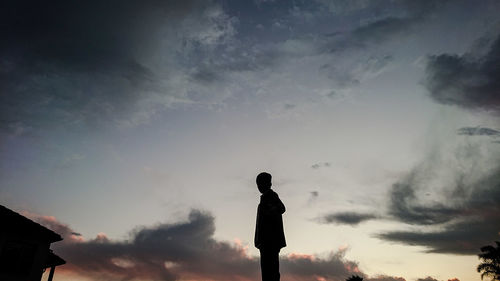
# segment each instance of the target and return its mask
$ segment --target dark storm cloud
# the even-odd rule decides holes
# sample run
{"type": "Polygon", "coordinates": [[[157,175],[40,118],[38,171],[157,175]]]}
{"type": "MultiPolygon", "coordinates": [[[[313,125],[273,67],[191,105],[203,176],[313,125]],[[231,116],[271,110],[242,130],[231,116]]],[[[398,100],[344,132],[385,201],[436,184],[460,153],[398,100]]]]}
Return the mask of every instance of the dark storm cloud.
{"type": "Polygon", "coordinates": [[[454,186],[449,187],[447,194],[441,201],[443,203],[426,202],[421,199],[417,199],[416,192],[419,192],[421,186],[429,183],[428,179],[432,177],[432,172],[421,168],[417,168],[403,180],[393,185],[390,195],[390,213],[396,220],[415,225],[433,225],[440,226],[434,231],[392,231],[376,235],[379,239],[411,245],[425,246],[427,252],[461,254],[470,255],[477,254],[479,248],[497,239],[500,231],[500,163],[476,180],[470,181],[466,177],[474,177],[474,174],[457,174],[454,186]]]}
{"type": "MultiPolygon", "coordinates": [[[[69,262],[60,269],[87,276],[97,276],[111,280],[137,279],[156,280],[178,280],[184,278],[221,280],[254,280],[258,278],[259,274],[258,258],[247,255],[245,248],[241,245],[215,240],[213,236],[215,231],[214,218],[209,214],[194,209],[186,222],[160,224],[150,227],[140,227],[131,232],[129,239],[124,241],[112,241],[103,234],[99,234],[95,239],[84,241],[82,237],[73,234],[71,228],[51,217],[28,214],[34,220],[56,231],[65,238],[62,242],[56,243],[53,247],[56,253],[69,262]]],[[[281,258],[282,275],[297,280],[311,280],[311,278],[321,277],[330,281],[338,281],[358,271],[357,262],[349,261],[344,258],[345,251],[340,251],[332,254],[327,258],[318,258],[312,255],[292,254],[281,258]]]]}
{"type": "MultiPolygon", "coordinates": [[[[231,21],[218,6],[209,1],[159,1],[155,0],[139,1],[53,1],[49,3],[37,1],[5,1],[0,4],[1,37],[0,44],[0,128],[12,131],[60,124],[69,125],[89,124],[94,125],[107,122],[132,119],[128,114],[141,111],[142,118],[146,118],[150,108],[139,108],[146,103],[138,103],[153,93],[162,96],[182,97],[180,91],[167,87],[164,83],[172,73],[182,74],[182,60],[190,54],[189,50],[202,52],[202,46],[212,46],[231,32],[231,21]]],[[[207,79],[206,75],[199,74],[195,77],[207,79]]]]}
{"type": "MultiPolygon", "coordinates": [[[[227,96],[262,91],[262,74],[281,72],[285,69],[295,69],[294,59],[322,56],[329,66],[320,70],[326,79],[324,87],[330,93],[360,84],[366,74],[378,73],[393,60],[388,54],[373,54],[356,56],[356,61],[338,65],[340,51],[366,50],[367,44],[378,43],[412,32],[404,31],[407,26],[420,22],[439,7],[442,1],[406,1],[390,3],[383,1],[373,5],[359,2],[347,10],[356,11],[353,27],[342,31],[318,28],[321,22],[339,22],[337,15],[326,13],[320,7],[332,4],[307,2],[295,4],[277,1],[257,7],[251,3],[233,2],[220,4],[212,1],[191,0],[185,1],[161,1],[157,0],[135,1],[54,1],[47,3],[32,1],[9,1],[1,4],[0,13],[2,36],[0,43],[0,129],[15,134],[48,127],[104,126],[103,124],[134,125],[146,122],[158,112],[179,104],[201,104],[212,105],[224,101],[227,96]],[[307,24],[298,20],[291,10],[309,15],[307,24]],[[230,17],[230,12],[239,18],[230,17]],[[259,25],[267,28],[255,28],[259,25]]],[[[317,85],[320,80],[308,79],[312,85],[317,85]]]]}
{"type": "MultiPolygon", "coordinates": [[[[500,215],[494,215],[482,214],[482,216],[466,218],[464,222],[449,224],[443,231],[431,232],[396,231],[379,234],[375,237],[385,240],[413,246],[420,246],[424,247],[426,252],[433,253],[444,253],[462,255],[477,255],[479,252],[479,248],[497,239],[500,226],[498,222],[500,219],[500,215]]],[[[500,212],[497,208],[496,212],[500,212]]]]}
{"type": "MultiPolygon", "coordinates": [[[[161,224],[151,227],[140,227],[133,231],[129,240],[121,242],[110,241],[103,233],[99,235],[94,239],[87,241],[77,241],[65,238],[64,242],[54,245],[54,250],[69,262],[64,269],[86,275],[106,277],[114,280],[119,279],[141,278],[153,280],[178,280],[180,276],[189,277],[208,278],[218,280],[239,280],[256,278],[258,270],[257,260],[247,256],[243,248],[224,242],[220,242],[213,239],[215,229],[213,216],[199,211],[192,211],[187,222],[168,224],[161,224]]],[[[38,222],[45,224],[43,218],[38,222]]],[[[54,226],[54,221],[47,226],[54,226]]]]}
{"type": "MultiPolygon", "coordinates": [[[[426,186],[433,184],[432,180],[445,168],[438,165],[439,157],[429,157],[404,177],[393,185],[390,192],[389,214],[396,220],[416,226],[423,225],[434,226],[434,231],[394,231],[378,234],[377,237],[388,241],[425,247],[428,252],[472,255],[477,254],[479,248],[498,238],[500,231],[500,161],[496,150],[490,150],[488,157],[492,157],[493,162],[488,162],[484,154],[480,156],[481,149],[469,144],[463,151],[455,151],[457,157],[463,157],[461,161],[451,164],[454,179],[450,182],[441,181],[440,185],[447,191],[432,200],[426,200],[421,196],[426,186]]],[[[500,62],[500,36],[496,35],[492,40],[484,40],[489,48],[476,44],[471,52],[463,55],[445,54],[430,56],[427,63],[425,84],[434,100],[440,103],[476,110],[484,110],[497,114],[500,107],[500,84],[497,79],[500,75],[498,66],[500,62]]],[[[458,135],[499,137],[500,132],[494,129],[482,127],[464,127],[457,130],[458,135]]]]}
{"type": "Polygon", "coordinates": [[[355,226],[362,222],[364,222],[370,220],[376,219],[378,217],[375,215],[366,213],[348,212],[341,212],[337,213],[327,214],[320,219],[321,222],[326,223],[346,224],[348,225],[355,226]]]}
{"type": "Polygon", "coordinates": [[[478,136],[500,136],[500,131],[494,129],[482,127],[462,127],[457,130],[458,135],[478,136]]]}
{"type": "Polygon", "coordinates": [[[439,203],[428,205],[424,205],[416,198],[416,190],[425,180],[425,175],[429,172],[422,167],[417,167],[404,179],[394,184],[393,185],[390,194],[389,213],[397,219],[406,223],[420,225],[429,225],[447,222],[455,218],[458,212],[455,208],[451,208],[439,203]]]}
{"type": "Polygon", "coordinates": [[[426,86],[429,91],[432,98],[436,101],[443,104],[454,105],[469,109],[480,109],[492,111],[498,114],[500,110],[500,75],[500,41],[500,35],[497,35],[488,52],[480,57],[469,55],[468,54],[462,55],[448,54],[434,55],[429,57],[426,69],[427,77],[425,81],[426,86]]]}

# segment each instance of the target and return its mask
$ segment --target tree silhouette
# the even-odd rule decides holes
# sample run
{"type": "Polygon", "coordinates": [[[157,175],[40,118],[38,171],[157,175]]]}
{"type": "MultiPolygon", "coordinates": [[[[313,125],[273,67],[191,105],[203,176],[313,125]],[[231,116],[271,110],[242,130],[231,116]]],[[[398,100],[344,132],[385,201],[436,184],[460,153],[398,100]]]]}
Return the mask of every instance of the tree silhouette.
{"type": "Polygon", "coordinates": [[[362,281],[363,279],[362,277],[355,275],[352,276],[345,280],[348,281],[362,281]]]}
{"type": "Polygon", "coordinates": [[[478,255],[480,260],[483,261],[478,265],[477,270],[478,272],[482,272],[481,279],[485,276],[492,277],[492,280],[500,281],[500,242],[495,240],[496,247],[488,245],[483,247],[480,249],[482,253],[478,255]]]}

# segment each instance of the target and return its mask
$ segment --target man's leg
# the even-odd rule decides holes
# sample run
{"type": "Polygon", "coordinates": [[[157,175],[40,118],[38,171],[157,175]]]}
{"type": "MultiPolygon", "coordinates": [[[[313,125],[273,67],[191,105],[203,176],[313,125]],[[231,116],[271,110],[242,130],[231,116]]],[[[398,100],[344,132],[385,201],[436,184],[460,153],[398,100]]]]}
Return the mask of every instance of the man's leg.
{"type": "Polygon", "coordinates": [[[261,265],[262,281],[280,281],[279,264],[279,249],[274,249],[260,249],[261,257],[261,265]]]}

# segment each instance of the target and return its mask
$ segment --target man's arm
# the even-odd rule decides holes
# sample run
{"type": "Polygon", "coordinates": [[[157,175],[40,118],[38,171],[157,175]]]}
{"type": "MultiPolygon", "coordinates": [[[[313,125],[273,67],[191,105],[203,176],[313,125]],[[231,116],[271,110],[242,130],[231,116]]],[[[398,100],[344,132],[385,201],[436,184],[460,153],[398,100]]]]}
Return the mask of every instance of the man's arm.
{"type": "Polygon", "coordinates": [[[286,210],[285,206],[284,205],[280,199],[277,193],[273,192],[272,194],[269,194],[269,196],[265,201],[264,206],[265,206],[264,210],[265,212],[270,214],[279,215],[283,214],[286,210]]]}

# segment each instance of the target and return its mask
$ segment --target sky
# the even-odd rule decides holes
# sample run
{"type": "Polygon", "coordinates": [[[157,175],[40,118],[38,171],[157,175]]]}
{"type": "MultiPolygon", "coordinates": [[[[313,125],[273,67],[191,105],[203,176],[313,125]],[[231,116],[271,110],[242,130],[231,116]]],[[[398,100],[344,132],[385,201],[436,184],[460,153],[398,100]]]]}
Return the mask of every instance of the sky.
{"type": "Polygon", "coordinates": [[[273,175],[273,187],[288,209],[283,216],[287,247],[281,250],[282,281],[339,281],[357,273],[369,281],[468,281],[481,279],[477,271],[479,248],[500,239],[500,1],[392,0],[278,0],[216,1],[186,0],[30,1],[2,1],[0,8],[0,203],[61,234],[64,240],[51,246],[68,263],[56,269],[55,281],[146,280],[199,280],[241,281],[260,280],[258,250],[252,245],[259,194],[255,184],[256,175],[265,170],[273,175]]]}

